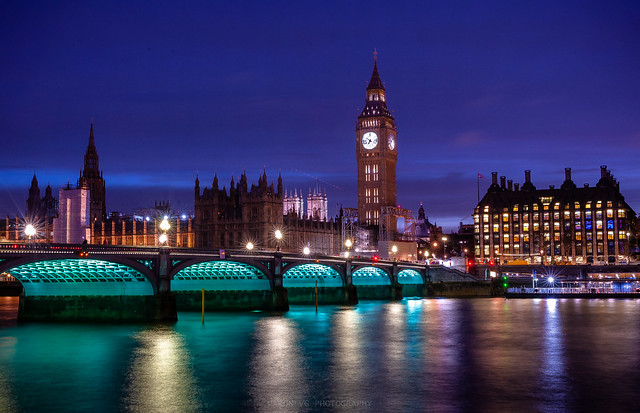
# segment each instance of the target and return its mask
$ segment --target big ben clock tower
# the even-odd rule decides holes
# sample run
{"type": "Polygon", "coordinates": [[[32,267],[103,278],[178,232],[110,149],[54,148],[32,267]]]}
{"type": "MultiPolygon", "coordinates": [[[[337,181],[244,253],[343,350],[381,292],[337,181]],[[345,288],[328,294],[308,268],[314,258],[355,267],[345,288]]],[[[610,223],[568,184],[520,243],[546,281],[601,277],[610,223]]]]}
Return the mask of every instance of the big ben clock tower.
{"type": "Polygon", "coordinates": [[[396,193],[397,133],[395,120],[387,106],[384,87],[378,73],[377,62],[377,53],[374,51],[374,65],[371,79],[366,90],[366,99],[365,106],[357,120],[356,131],[356,153],[358,173],[358,221],[368,225],[378,225],[382,206],[396,206],[396,193]]]}

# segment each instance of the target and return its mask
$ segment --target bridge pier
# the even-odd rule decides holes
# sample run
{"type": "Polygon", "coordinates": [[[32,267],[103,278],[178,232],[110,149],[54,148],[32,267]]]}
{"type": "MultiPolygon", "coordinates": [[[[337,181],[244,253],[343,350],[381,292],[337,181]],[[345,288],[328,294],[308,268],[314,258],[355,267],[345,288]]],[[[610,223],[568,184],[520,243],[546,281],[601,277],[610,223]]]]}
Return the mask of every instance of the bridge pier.
{"type": "Polygon", "coordinates": [[[345,271],[344,288],[345,298],[346,304],[350,305],[354,305],[358,304],[358,292],[356,286],[353,285],[352,268],[351,256],[348,256],[346,260],[345,271]]]}
{"type": "Polygon", "coordinates": [[[391,279],[391,299],[399,301],[403,299],[403,289],[402,285],[398,282],[398,274],[399,270],[398,267],[398,263],[394,261],[392,267],[390,279],[391,279]]]}
{"type": "Polygon", "coordinates": [[[286,288],[284,288],[283,283],[282,258],[282,252],[276,251],[274,256],[273,279],[272,291],[273,293],[272,299],[273,307],[272,309],[278,311],[288,311],[289,307],[288,296],[286,288]]]}

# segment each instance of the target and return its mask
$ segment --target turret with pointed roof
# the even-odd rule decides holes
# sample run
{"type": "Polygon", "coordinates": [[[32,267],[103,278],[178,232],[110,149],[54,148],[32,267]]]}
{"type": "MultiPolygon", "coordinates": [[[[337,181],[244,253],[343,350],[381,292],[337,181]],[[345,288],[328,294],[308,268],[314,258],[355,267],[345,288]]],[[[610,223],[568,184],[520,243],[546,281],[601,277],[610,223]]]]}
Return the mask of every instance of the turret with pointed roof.
{"type": "Polygon", "coordinates": [[[93,125],[93,119],[91,122],[89,141],[84,158],[84,168],[77,182],[77,188],[89,188],[90,204],[90,218],[92,222],[101,221],[106,220],[106,207],[105,184],[102,176],[102,172],[99,168],[99,158],[95,144],[93,125]]]}

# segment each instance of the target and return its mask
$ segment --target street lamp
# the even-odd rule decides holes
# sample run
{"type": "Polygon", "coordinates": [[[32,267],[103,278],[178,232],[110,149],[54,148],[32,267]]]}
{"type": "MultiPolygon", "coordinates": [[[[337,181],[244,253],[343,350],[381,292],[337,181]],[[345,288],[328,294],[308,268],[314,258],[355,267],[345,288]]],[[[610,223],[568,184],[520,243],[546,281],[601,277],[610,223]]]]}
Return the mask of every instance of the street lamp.
{"type": "Polygon", "coordinates": [[[391,249],[392,252],[394,257],[393,257],[395,261],[396,257],[396,254],[398,250],[398,247],[395,245],[393,245],[391,249]]]}
{"type": "Polygon", "coordinates": [[[276,239],[276,251],[280,251],[280,242],[283,237],[283,236],[282,232],[278,229],[276,229],[274,235],[276,239]]]}
{"type": "Polygon", "coordinates": [[[447,257],[446,250],[446,242],[448,241],[448,237],[444,236],[446,237],[442,237],[443,245],[443,254],[445,261],[447,257]]]}
{"type": "Polygon", "coordinates": [[[164,233],[160,235],[159,240],[161,244],[166,244],[168,240],[167,233],[167,232],[170,228],[170,224],[166,215],[161,222],[160,227],[160,228],[163,232],[164,233]]]}
{"type": "Polygon", "coordinates": [[[28,238],[30,243],[31,240],[31,237],[35,235],[36,234],[36,230],[34,226],[31,224],[27,224],[24,231],[25,234],[28,238]]]}
{"type": "Polygon", "coordinates": [[[246,249],[250,251],[253,250],[254,246],[255,245],[251,242],[248,242],[246,245],[246,249]]]}
{"type": "Polygon", "coordinates": [[[346,250],[344,254],[345,258],[349,258],[350,254],[351,247],[353,246],[353,243],[351,239],[347,239],[346,238],[345,243],[346,250]]]}
{"type": "Polygon", "coordinates": [[[309,255],[310,253],[310,248],[307,246],[306,245],[303,249],[303,254],[305,255],[309,255]]]}

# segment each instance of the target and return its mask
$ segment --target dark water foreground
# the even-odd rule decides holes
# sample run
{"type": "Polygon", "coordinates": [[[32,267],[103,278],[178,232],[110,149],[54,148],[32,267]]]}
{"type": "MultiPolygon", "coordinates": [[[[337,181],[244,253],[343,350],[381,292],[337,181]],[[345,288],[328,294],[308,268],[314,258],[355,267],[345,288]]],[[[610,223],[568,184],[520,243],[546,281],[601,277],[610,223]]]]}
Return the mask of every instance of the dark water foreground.
{"type": "Polygon", "coordinates": [[[282,412],[328,411],[451,412],[570,411],[605,412],[636,411],[640,395],[640,300],[533,299],[529,300],[481,299],[406,299],[400,302],[363,302],[354,307],[338,306],[311,307],[295,306],[288,313],[208,313],[203,326],[200,313],[179,313],[179,321],[171,325],[130,324],[126,325],[16,323],[12,318],[17,298],[0,297],[0,411],[134,411],[138,412],[245,411],[282,412]]]}

